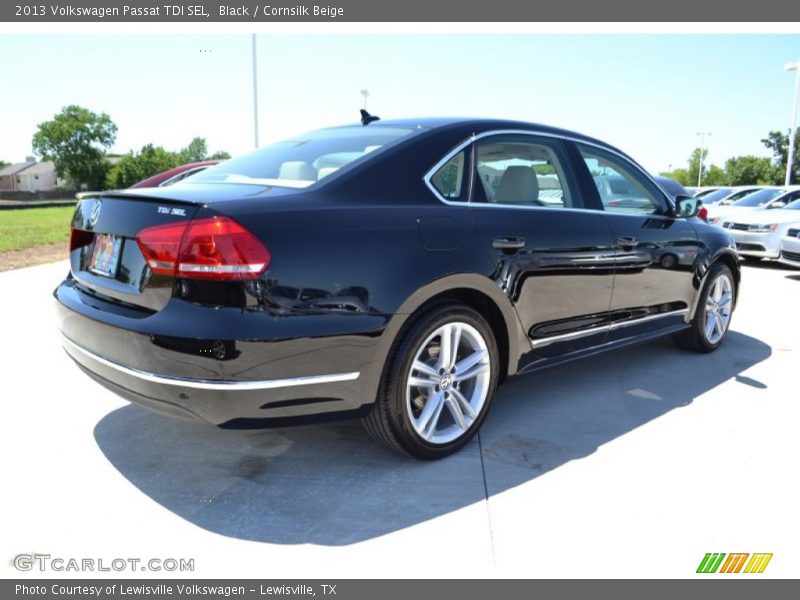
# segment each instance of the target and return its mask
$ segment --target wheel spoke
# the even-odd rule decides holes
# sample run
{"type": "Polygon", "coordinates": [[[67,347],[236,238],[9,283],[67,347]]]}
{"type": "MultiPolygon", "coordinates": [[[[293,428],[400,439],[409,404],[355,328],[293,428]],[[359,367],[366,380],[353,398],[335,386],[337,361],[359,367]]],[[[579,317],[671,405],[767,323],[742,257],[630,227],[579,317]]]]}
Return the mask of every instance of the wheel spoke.
{"type": "Polygon", "coordinates": [[[713,342],[713,338],[715,326],[716,321],[713,312],[709,312],[706,316],[706,323],[705,327],[706,339],[711,342],[713,342]]]}
{"type": "Polygon", "coordinates": [[[713,292],[713,296],[716,303],[718,304],[722,295],[723,291],[723,286],[722,279],[718,278],[714,285],[713,292]]]}
{"type": "Polygon", "coordinates": [[[719,307],[721,308],[726,307],[730,305],[732,301],[732,293],[728,291],[726,291],[721,297],[720,301],[719,302],[719,307]]]}
{"type": "Polygon", "coordinates": [[[467,370],[463,372],[459,371],[456,371],[454,379],[458,382],[462,382],[473,378],[489,369],[489,363],[478,363],[467,370]]]}
{"type": "Polygon", "coordinates": [[[479,349],[463,359],[459,361],[454,365],[456,374],[467,371],[483,359],[487,354],[485,350],[479,349]]]}
{"type": "Polygon", "coordinates": [[[451,395],[455,398],[464,414],[466,414],[470,419],[474,419],[477,416],[475,411],[461,392],[457,389],[454,388],[450,390],[451,395]]]}
{"type": "Polygon", "coordinates": [[[426,388],[434,387],[437,382],[434,380],[422,377],[410,376],[408,380],[408,385],[411,386],[426,388]]]}
{"type": "Polygon", "coordinates": [[[451,330],[453,326],[448,324],[442,327],[440,335],[440,348],[438,366],[446,370],[450,369],[451,355],[453,354],[452,343],[452,334],[451,330]]]}
{"type": "Polygon", "coordinates": [[[719,335],[722,336],[725,332],[725,323],[722,317],[719,313],[715,313],[716,328],[719,335]]]}
{"type": "Polygon", "coordinates": [[[428,399],[425,404],[417,421],[417,429],[420,431],[424,438],[428,439],[435,429],[442,411],[444,396],[443,392],[437,392],[428,399]]]}
{"type": "Polygon", "coordinates": [[[454,396],[452,394],[446,398],[445,403],[454,420],[460,429],[465,430],[468,428],[462,410],[454,396]]]}

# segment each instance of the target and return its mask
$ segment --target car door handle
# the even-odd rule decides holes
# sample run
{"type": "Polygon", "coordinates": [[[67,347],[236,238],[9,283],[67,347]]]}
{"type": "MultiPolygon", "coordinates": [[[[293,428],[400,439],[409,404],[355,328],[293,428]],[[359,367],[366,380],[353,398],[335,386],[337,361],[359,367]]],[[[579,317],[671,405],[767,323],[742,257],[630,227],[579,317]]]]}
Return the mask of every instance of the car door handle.
{"type": "Polygon", "coordinates": [[[638,242],[637,238],[633,236],[625,236],[617,238],[616,243],[617,246],[626,247],[631,247],[635,246],[638,242]]]}
{"type": "Polygon", "coordinates": [[[516,237],[496,237],[498,238],[493,238],[492,243],[493,248],[498,249],[519,249],[524,247],[525,243],[524,238],[516,237]]]}

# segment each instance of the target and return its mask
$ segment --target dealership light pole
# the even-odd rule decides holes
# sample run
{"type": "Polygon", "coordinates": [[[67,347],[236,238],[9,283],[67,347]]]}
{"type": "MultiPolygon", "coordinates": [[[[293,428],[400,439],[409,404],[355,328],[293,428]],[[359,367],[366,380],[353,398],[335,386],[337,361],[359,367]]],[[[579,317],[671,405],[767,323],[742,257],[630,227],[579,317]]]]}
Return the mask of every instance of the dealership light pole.
{"type": "Polygon", "coordinates": [[[367,100],[369,96],[370,95],[368,90],[366,89],[362,89],[361,92],[360,92],[364,99],[364,110],[368,109],[367,108],[367,100]]]}
{"type": "Polygon", "coordinates": [[[794,158],[796,139],[797,117],[798,96],[800,93],[800,60],[793,63],[788,63],[784,66],[786,71],[796,71],[796,78],[794,96],[792,111],[792,123],[789,138],[789,145],[787,162],[785,180],[785,185],[789,186],[791,182],[792,168],[794,158]]]}
{"type": "Polygon", "coordinates": [[[254,142],[256,150],[259,146],[258,105],[257,65],[256,40],[256,34],[252,34],[252,57],[253,91],[253,103],[254,125],[254,142]]]}
{"type": "Polygon", "coordinates": [[[699,160],[699,164],[698,181],[697,186],[700,187],[701,186],[703,166],[704,159],[705,145],[706,136],[710,136],[713,134],[709,132],[699,132],[695,134],[701,137],[701,143],[699,160]]]}

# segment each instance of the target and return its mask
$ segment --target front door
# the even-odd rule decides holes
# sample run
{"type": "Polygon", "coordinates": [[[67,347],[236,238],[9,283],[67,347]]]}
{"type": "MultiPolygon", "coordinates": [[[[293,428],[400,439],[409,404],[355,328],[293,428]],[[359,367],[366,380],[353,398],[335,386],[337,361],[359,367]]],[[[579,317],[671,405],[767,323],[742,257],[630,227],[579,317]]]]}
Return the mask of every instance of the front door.
{"type": "Polygon", "coordinates": [[[698,257],[699,245],[696,231],[688,219],[674,218],[668,197],[636,165],[621,156],[593,146],[576,144],[587,170],[582,175],[592,181],[613,237],[616,255],[616,268],[610,308],[611,326],[609,341],[621,339],[684,324],[695,294],[694,265],[698,257]]]}

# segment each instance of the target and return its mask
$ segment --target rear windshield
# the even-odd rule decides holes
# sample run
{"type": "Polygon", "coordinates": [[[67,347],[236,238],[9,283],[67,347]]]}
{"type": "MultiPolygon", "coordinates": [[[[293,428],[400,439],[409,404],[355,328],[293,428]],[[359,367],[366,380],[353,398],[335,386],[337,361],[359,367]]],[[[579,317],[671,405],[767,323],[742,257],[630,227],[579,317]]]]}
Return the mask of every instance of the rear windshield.
{"type": "Polygon", "coordinates": [[[186,183],[226,183],[266,185],[296,188],[305,188],[347,166],[362,160],[371,153],[391,145],[419,130],[407,128],[368,126],[335,128],[313,131],[282,142],[275,143],[258,150],[229,160],[186,179],[186,183]]]}
{"type": "Polygon", "coordinates": [[[778,189],[766,189],[754,192],[735,202],[734,206],[754,207],[761,206],[785,192],[784,190],[778,189]]]}

